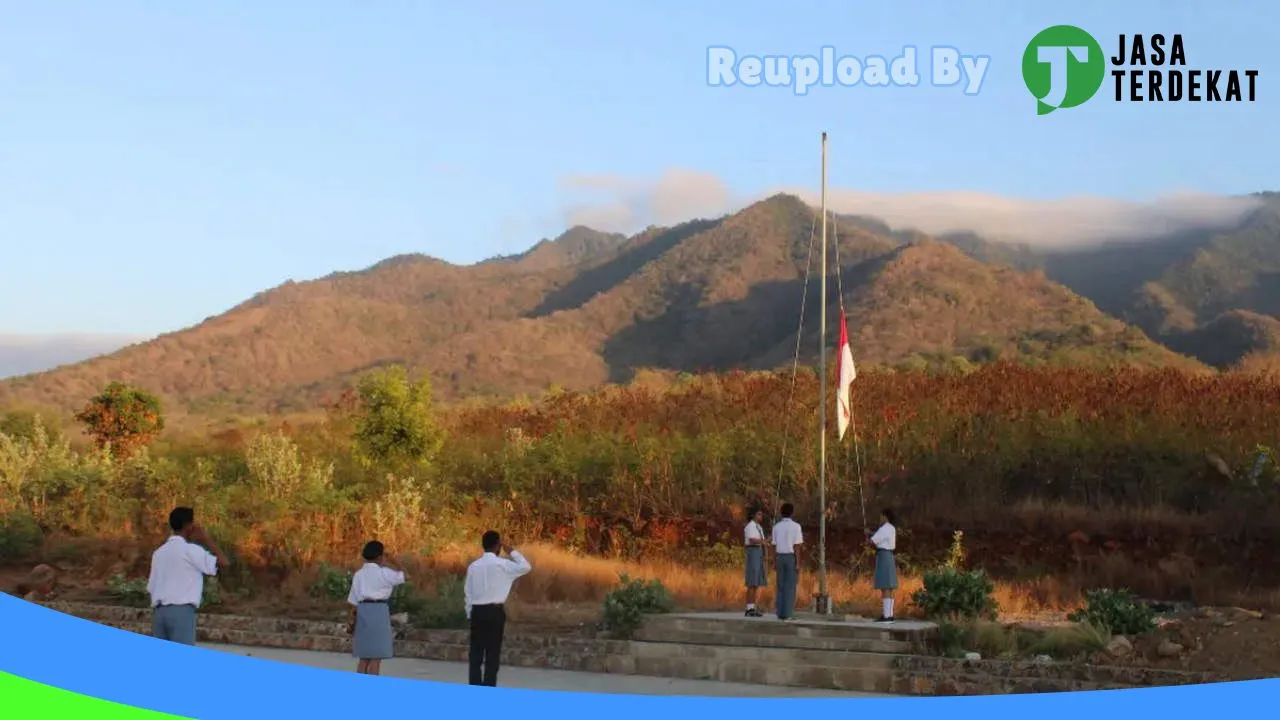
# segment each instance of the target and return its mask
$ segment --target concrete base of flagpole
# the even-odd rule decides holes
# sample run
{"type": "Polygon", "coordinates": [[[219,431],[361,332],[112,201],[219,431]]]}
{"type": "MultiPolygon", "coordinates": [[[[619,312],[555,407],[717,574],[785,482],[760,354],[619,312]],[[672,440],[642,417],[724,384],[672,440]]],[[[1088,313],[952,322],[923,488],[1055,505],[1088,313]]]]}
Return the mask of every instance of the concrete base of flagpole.
{"type": "Polygon", "coordinates": [[[833,611],[832,601],[830,596],[819,593],[814,593],[814,612],[819,615],[826,616],[831,615],[833,611]]]}

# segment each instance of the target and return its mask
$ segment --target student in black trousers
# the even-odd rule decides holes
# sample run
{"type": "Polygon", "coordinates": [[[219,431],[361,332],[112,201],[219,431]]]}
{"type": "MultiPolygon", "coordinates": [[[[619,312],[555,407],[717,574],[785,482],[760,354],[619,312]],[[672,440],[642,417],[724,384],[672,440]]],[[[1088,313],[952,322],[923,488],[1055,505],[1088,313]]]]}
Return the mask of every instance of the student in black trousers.
{"type": "Polygon", "coordinates": [[[467,615],[470,623],[469,684],[496,687],[506,618],[505,603],[515,580],[531,571],[531,566],[521,553],[504,545],[498,532],[491,530],[482,535],[483,556],[468,566],[464,589],[467,615]]]}

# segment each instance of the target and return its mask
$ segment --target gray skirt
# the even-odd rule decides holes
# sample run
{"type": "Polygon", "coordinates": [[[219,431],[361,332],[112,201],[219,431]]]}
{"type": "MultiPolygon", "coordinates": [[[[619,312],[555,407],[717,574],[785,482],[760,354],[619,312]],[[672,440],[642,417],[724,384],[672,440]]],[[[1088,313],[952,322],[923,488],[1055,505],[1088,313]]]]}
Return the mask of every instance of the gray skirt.
{"type": "Polygon", "coordinates": [[[749,588],[767,587],[767,577],[764,564],[764,548],[760,545],[754,545],[745,547],[745,585],[749,588]]]}
{"type": "Polygon", "coordinates": [[[393,635],[388,604],[384,602],[376,603],[365,602],[358,605],[353,643],[353,655],[361,660],[384,659],[393,658],[393,635]]]}
{"type": "Polygon", "coordinates": [[[892,590],[898,587],[895,556],[893,551],[881,549],[877,549],[875,559],[874,586],[876,590],[892,590]]]}

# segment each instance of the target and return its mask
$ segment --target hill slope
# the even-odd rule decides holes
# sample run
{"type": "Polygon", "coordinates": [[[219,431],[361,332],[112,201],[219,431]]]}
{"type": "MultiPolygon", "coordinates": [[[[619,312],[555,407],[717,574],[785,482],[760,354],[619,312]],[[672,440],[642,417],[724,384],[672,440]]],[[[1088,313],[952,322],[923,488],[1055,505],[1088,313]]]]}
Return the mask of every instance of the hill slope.
{"type": "Polygon", "coordinates": [[[1051,279],[1092,300],[1102,310],[1133,323],[1160,342],[1221,368],[1233,365],[1246,355],[1269,351],[1268,321],[1280,318],[1280,195],[1264,193],[1258,195],[1262,205],[1237,227],[1226,232],[1190,232],[1150,241],[1121,243],[1076,251],[1039,252],[1028,246],[993,242],[968,233],[946,238],[975,259],[1023,269],[1041,269],[1051,279]]]}
{"type": "MultiPolygon", "coordinates": [[[[395,257],[363,271],[278,287],[195,327],[71,367],[0,383],[0,405],[34,405],[73,410],[110,380],[124,380],[160,393],[173,410],[214,414],[303,410],[348,386],[359,373],[385,363],[404,363],[432,375],[441,398],[538,392],[552,384],[584,389],[607,381],[626,381],[640,367],[686,371],[777,366],[791,361],[807,261],[815,274],[807,299],[810,330],[817,315],[817,256],[810,257],[816,212],[793,196],[777,195],[723,218],[650,229],[629,239],[578,227],[525,253],[464,267],[421,256],[395,257]]],[[[930,243],[917,233],[892,233],[866,219],[840,218],[834,225],[859,361],[898,364],[959,357],[975,360],[1014,355],[1049,361],[1176,364],[1187,362],[1042,275],[1025,275],[968,258],[948,245],[930,243]]]]}

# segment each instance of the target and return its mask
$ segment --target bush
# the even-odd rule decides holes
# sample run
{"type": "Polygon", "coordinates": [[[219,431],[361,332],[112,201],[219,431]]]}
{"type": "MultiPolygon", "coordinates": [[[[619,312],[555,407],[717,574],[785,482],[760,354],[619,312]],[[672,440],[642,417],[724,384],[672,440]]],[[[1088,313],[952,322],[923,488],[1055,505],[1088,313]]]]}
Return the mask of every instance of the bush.
{"type": "Polygon", "coordinates": [[[938,645],[940,653],[945,657],[957,659],[964,657],[964,645],[966,638],[966,628],[944,619],[938,623],[938,645]]]}
{"type": "Polygon", "coordinates": [[[627,638],[642,624],[644,615],[667,613],[674,609],[674,601],[665,587],[657,579],[649,581],[634,580],[623,574],[620,579],[620,585],[608,593],[604,599],[603,612],[604,629],[616,637],[627,638]]]}
{"type": "Polygon", "coordinates": [[[12,561],[28,559],[43,543],[43,532],[33,516],[22,510],[15,510],[0,518],[0,561],[12,561]]]}
{"type": "Polygon", "coordinates": [[[1088,623],[1117,635],[1138,635],[1152,631],[1156,626],[1153,611],[1127,590],[1113,590],[1104,588],[1086,592],[1086,606],[1072,614],[1069,619],[1079,623],[1088,623]]]}
{"type": "Polygon", "coordinates": [[[462,629],[468,626],[465,608],[464,579],[460,577],[451,575],[442,579],[437,585],[433,595],[425,597],[416,595],[410,585],[406,584],[398,586],[391,596],[390,605],[392,613],[406,612],[415,626],[425,629],[462,629]]]}
{"type": "Polygon", "coordinates": [[[143,578],[127,579],[122,574],[115,574],[108,580],[107,591],[110,596],[127,605],[135,607],[146,607],[150,605],[150,598],[147,587],[147,580],[143,578]]]}
{"type": "Polygon", "coordinates": [[[995,586],[983,571],[964,571],[949,566],[925,573],[923,580],[924,587],[912,595],[912,601],[930,617],[995,618],[997,609],[992,595],[995,586]]]}
{"type": "Polygon", "coordinates": [[[308,589],[312,597],[346,600],[350,592],[353,573],[322,564],[318,571],[317,578],[308,589]]]}

